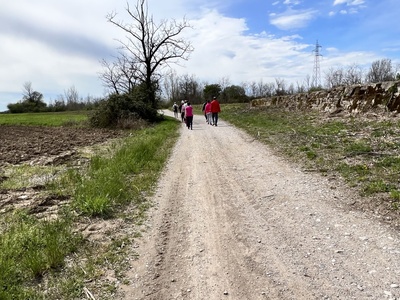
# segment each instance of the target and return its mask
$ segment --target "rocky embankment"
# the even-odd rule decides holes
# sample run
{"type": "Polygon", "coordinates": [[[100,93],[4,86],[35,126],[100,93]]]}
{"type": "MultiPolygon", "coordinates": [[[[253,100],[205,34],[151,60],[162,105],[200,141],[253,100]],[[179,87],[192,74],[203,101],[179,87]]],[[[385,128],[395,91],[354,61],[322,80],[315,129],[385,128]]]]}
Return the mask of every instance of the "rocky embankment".
{"type": "Polygon", "coordinates": [[[276,106],[290,109],[309,110],[316,110],[331,113],[344,111],[350,113],[363,113],[372,111],[377,112],[391,112],[396,113],[400,112],[400,90],[399,92],[400,81],[392,81],[362,85],[360,84],[348,86],[340,86],[327,90],[281,96],[275,96],[268,98],[256,99],[251,102],[251,107],[276,106]]]}

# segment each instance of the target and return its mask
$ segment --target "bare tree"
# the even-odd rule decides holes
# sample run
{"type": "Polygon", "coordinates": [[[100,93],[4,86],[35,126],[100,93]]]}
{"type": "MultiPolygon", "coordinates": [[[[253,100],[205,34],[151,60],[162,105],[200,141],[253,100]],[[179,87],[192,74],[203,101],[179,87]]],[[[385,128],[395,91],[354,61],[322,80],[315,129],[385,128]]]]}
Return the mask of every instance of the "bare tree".
{"type": "Polygon", "coordinates": [[[171,71],[164,77],[163,84],[163,91],[166,98],[167,99],[171,101],[176,101],[180,100],[179,97],[179,86],[178,78],[176,72],[172,71],[171,71]]]}
{"type": "Polygon", "coordinates": [[[331,88],[344,84],[344,70],[341,68],[336,68],[336,69],[331,67],[325,74],[325,84],[327,88],[331,88]]]}
{"type": "Polygon", "coordinates": [[[219,84],[222,90],[223,90],[227,87],[231,85],[231,82],[228,76],[224,76],[226,77],[222,77],[219,81],[218,84],[219,84]]]}
{"type": "Polygon", "coordinates": [[[308,74],[307,74],[304,80],[304,84],[306,89],[309,90],[311,88],[312,84],[311,76],[308,74]]]}
{"type": "Polygon", "coordinates": [[[192,103],[201,103],[202,99],[201,98],[202,94],[201,90],[202,88],[197,80],[194,75],[190,75],[187,74],[183,75],[179,78],[179,90],[181,99],[185,99],[191,102],[192,103]]]}
{"type": "Polygon", "coordinates": [[[302,93],[306,92],[307,89],[305,85],[300,83],[297,80],[296,85],[296,93],[302,93]]]}
{"type": "Polygon", "coordinates": [[[279,96],[280,95],[285,95],[287,93],[286,88],[286,83],[284,79],[276,78],[275,79],[276,85],[275,94],[279,96]]]}
{"type": "Polygon", "coordinates": [[[382,59],[373,62],[366,76],[366,81],[369,82],[375,83],[377,82],[390,81],[395,79],[395,73],[393,70],[392,65],[392,61],[389,59],[382,59]]]}
{"type": "Polygon", "coordinates": [[[253,83],[254,86],[253,89],[255,88],[254,92],[254,96],[257,97],[269,97],[273,95],[274,88],[275,88],[273,83],[264,83],[262,79],[257,83],[253,83]]]}
{"type": "Polygon", "coordinates": [[[107,15],[107,20],[126,33],[126,41],[119,40],[121,53],[120,59],[116,61],[117,66],[110,64],[104,65],[109,72],[108,76],[103,76],[103,80],[116,91],[119,92],[121,88],[121,78],[132,78],[132,82],[127,82],[129,91],[129,84],[138,81],[145,86],[148,102],[153,107],[157,107],[157,99],[156,94],[158,87],[158,83],[160,76],[160,71],[163,67],[168,66],[172,63],[177,63],[181,59],[187,60],[190,54],[193,50],[191,43],[179,37],[185,29],[190,28],[189,24],[184,18],[181,22],[164,20],[157,24],[148,12],[148,8],[146,0],[138,0],[135,6],[132,10],[128,2],[126,9],[129,16],[132,20],[132,23],[126,23],[116,19],[117,14],[114,12],[107,15]]]}
{"type": "Polygon", "coordinates": [[[69,89],[64,91],[65,98],[67,102],[67,105],[73,105],[79,102],[79,94],[75,86],[71,86],[69,89]]]}
{"type": "Polygon", "coordinates": [[[361,68],[361,67],[356,64],[355,64],[348,66],[344,76],[344,84],[349,85],[357,84],[361,84],[362,82],[363,72],[361,68]]]}
{"type": "Polygon", "coordinates": [[[32,87],[32,83],[30,82],[25,82],[23,85],[23,97],[24,99],[28,99],[32,98],[32,96],[34,92],[33,88],[32,87]]]}

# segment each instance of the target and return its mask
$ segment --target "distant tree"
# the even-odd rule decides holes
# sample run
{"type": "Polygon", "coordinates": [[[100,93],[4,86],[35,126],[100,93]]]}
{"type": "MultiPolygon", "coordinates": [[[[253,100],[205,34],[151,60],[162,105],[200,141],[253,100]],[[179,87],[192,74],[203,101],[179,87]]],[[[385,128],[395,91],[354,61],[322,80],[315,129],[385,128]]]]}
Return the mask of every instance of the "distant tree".
{"type": "Polygon", "coordinates": [[[218,84],[208,84],[207,86],[206,84],[203,90],[203,93],[205,100],[211,100],[213,96],[218,97],[219,97],[222,91],[221,86],[218,84]]]}
{"type": "Polygon", "coordinates": [[[304,84],[306,89],[309,90],[311,88],[312,84],[312,80],[310,75],[308,74],[307,74],[304,80],[304,84]]]}
{"type": "Polygon", "coordinates": [[[307,88],[305,85],[306,84],[302,84],[298,82],[296,82],[296,93],[302,93],[306,92],[307,88]]]}
{"type": "Polygon", "coordinates": [[[185,99],[190,101],[192,104],[195,103],[201,103],[202,101],[202,92],[200,89],[201,87],[199,83],[196,79],[194,75],[189,76],[187,73],[186,75],[182,75],[179,79],[178,88],[179,86],[179,93],[181,100],[185,99]]]}
{"type": "Polygon", "coordinates": [[[273,83],[264,83],[262,79],[257,82],[255,81],[249,83],[248,88],[249,92],[248,96],[252,97],[253,98],[258,98],[269,97],[273,95],[275,87],[273,83]]]}
{"type": "Polygon", "coordinates": [[[284,79],[276,78],[275,77],[276,86],[275,91],[275,95],[283,95],[287,94],[286,87],[286,83],[284,79]]]}
{"type": "Polygon", "coordinates": [[[226,102],[232,103],[239,102],[245,102],[249,99],[248,98],[246,95],[245,90],[243,87],[235,85],[232,85],[225,88],[222,93],[222,100],[226,102]]]}
{"type": "Polygon", "coordinates": [[[366,75],[366,81],[369,82],[374,83],[386,81],[390,81],[395,80],[396,76],[392,66],[392,62],[391,59],[382,59],[373,62],[367,74],[366,75]]]}
{"type": "Polygon", "coordinates": [[[295,94],[295,88],[293,83],[290,83],[286,91],[287,94],[291,95],[295,94]]]}
{"type": "Polygon", "coordinates": [[[179,84],[178,79],[179,81],[178,75],[173,71],[170,72],[164,76],[163,85],[162,83],[163,93],[166,99],[170,102],[176,102],[182,100],[180,96],[179,89],[179,84]]]}
{"type": "Polygon", "coordinates": [[[121,45],[120,52],[117,60],[113,63],[102,62],[106,70],[102,77],[101,77],[106,86],[113,88],[116,94],[123,93],[131,89],[131,84],[136,85],[136,81],[141,86],[145,86],[146,96],[145,101],[156,109],[158,102],[157,91],[159,88],[160,71],[163,67],[167,67],[172,63],[177,63],[179,59],[187,60],[193,49],[191,43],[180,37],[181,33],[191,25],[184,19],[180,22],[163,20],[157,24],[149,13],[146,0],[138,0],[134,8],[130,8],[129,3],[127,3],[126,10],[133,23],[127,23],[116,20],[117,14],[114,12],[107,15],[107,20],[123,31],[126,35],[126,41],[119,41],[121,45]],[[124,83],[126,86],[123,90],[124,83]]]}
{"type": "Polygon", "coordinates": [[[344,84],[346,85],[361,84],[363,80],[363,72],[361,68],[361,67],[356,64],[351,64],[353,65],[348,66],[345,72],[344,79],[344,84]]]}
{"type": "Polygon", "coordinates": [[[37,112],[45,111],[47,104],[43,100],[43,95],[39,92],[33,90],[31,82],[26,82],[23,86],[23,98],[18,103],[14,104],[8,104],[7,107],[11,113],[37,112]]]}

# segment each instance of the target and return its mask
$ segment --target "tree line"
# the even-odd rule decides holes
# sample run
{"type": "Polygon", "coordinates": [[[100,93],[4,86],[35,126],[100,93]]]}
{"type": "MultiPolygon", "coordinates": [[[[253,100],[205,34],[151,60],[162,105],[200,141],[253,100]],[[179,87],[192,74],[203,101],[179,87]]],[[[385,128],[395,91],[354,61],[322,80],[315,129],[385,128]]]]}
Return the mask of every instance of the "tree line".
{"type": "Polygon", "coordinates": [[[45,101],[42,93],[33,89],[31,82],[26,82],[23,84],[22,99],[15,103],[11,103],[7,105],[8,111],[10,113],[46,112],[55,112],[70,111],[89,110],[94,109],[100,99],[95,98],[88,96],[85,98],[80,97],[77,89],[73,86],[63,92],[64,94],[59,95],[56,100],[52,101],[48,104],[45,101]]]}

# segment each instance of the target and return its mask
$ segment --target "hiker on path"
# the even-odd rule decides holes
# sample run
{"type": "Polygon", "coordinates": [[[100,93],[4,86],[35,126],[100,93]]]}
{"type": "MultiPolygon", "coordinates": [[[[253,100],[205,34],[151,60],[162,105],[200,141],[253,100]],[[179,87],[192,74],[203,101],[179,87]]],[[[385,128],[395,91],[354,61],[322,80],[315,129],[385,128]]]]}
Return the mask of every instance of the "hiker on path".
{"type": "Polygon", "coordinates": [[[206,113],[205,108],[208,102],[209,101],[205,101],[202,106],[202,111],[204,114],[206,121],[207,123],[208,121],[207,122],[207,117],[206,113]]]}
{"type": "Polygon", "coordinates": [[[216,97],[214,95],[212,102],[211,100],[211,105],[212,121],[214,126],[217,126],[218,120],[218,115],[220,111],[221,113],[220,105],[216,97]]]}
{"type": "Polygon", "coordinates": [[[193,120],[193,108],[190,103],[191,102],[188,102],[185,108],[185,115],[187,128],[192,130],[193,120]]]}
{"type": "Polygon", "coordinates": [[[175,101],[172,108],[173,108],[173,110],[175,118],[178,118],[178,106],[175,101]]]}
{"type": "Polygon", "coordinates": [[[182,100],[181,107],[181,122],[185,122],[185,114],[186,100],[182,100]]]}
{"type": "Polygon", "coordinates": [[[206,116],[207,124],[212,125],[213,125],[212,117],[211,106],[211,101],[209,100],[207,100],[207,102],[205,106],[205,112],[206,116]]]}

